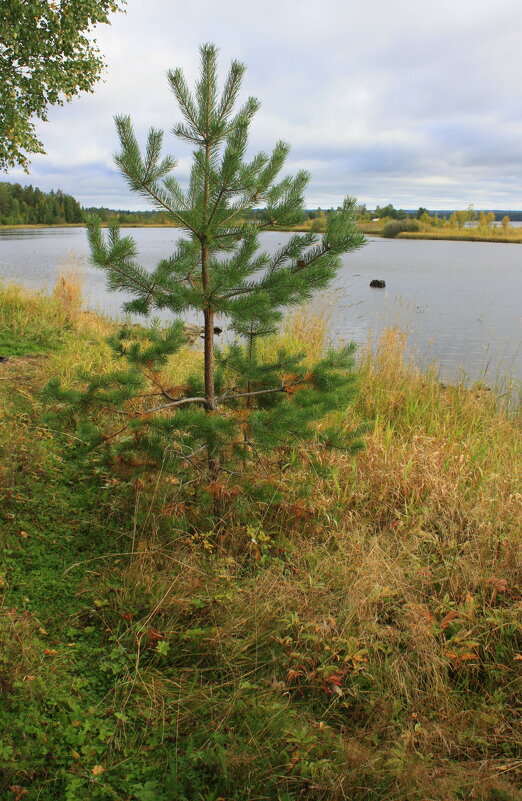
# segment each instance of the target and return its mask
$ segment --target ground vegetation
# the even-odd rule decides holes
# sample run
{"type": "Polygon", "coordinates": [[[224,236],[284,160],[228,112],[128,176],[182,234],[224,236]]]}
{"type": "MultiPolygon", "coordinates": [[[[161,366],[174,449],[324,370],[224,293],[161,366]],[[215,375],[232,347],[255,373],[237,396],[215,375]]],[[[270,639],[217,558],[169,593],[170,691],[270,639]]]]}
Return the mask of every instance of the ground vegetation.
{"type": "MultiPolygon", "coordinates": [[[[64,279],[50,298],[7,285],[0,290],[1,353],[10,360],[0,363],[1,533],[3,548],[0,570],[0,795],[8,801],[187,801],[216,800],[401,801],[519,801],[521,777],[518,685],[522,658],[520,544],[522,438],[518,408],[483,386],[444,386],[434,372],[420,373],[405,359],[403,334],[391,330],[359,360],[360,396],[339,418],[349,430],[370,418],[365,450],[356,459],[343,451],[300,451],[288,456],[255,524],[236,513],[227,518],[227,538],[182,525],[188,489],[159,468],[145,476],[82,457],[79,441],[42,423],[41,390],[49,377],[59,375],[65,387],[76,387],[76,364],[111,373],[119,364],[105,340],[118,326],[83,311],[77,290],[64,279]]],[[[305,344],[315,360],[325,351],[326,323],[303,311],[288,319],[280,335],[263,341],[267,356],[283,346],[298,353],[305,344]]],[[[182,383],[203,357],[200,350],[184,346],[168,364],[173,383],[182,383]]]]}

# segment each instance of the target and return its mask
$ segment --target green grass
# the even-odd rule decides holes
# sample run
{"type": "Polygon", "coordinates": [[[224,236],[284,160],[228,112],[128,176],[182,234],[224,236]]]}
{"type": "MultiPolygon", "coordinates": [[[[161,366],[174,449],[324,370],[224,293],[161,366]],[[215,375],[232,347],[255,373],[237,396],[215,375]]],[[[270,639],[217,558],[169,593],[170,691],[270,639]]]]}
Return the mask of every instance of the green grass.
{"type": "Polygon", "coordinates": [[[0,355],[7,356],[18,356],[46,351],[57,348],[60,344],[66,331],[65,318],[59,303],[40,294],[31,294],[14,285],[0,286],[0,355]]]}
{"type": "MultiPolygon", "coordinates": [[[[4,550],[0,570],[0,797],[10,801],[174,801],[320,801],[462,801],[520,801],[520,705],[517,694],[522,651],[520,545],[522,440],[519,409],[478,388],[442,387],[434,375],[422,375],[403,361],[403,336],[389,331],[374,354],[360,354],[360,397],[346,419],[347,427],[371,419],[365,450],[356,458],[297,451],[270,481],[283,494],[284,502],[258,501],[244,508],[237,500],[222,508],[226,524],[219,533],[184,525],[184,506],[191,501],[176,479],[158,472],[141,477],[78,452],[76,440],[43,425],[39,390],[51,374],[73,387],[77,364],[109,370],[109,352],[102,339],[112,325],[91,315],[72,314],[71,292],[48,299],[11,289],[0,296],[0,314],[24,356],[34,343],[48,358],[0,364],[1,538],[4,550]]],[[[319,319],[293,317],[283,334],[286,343],[321,350],[325,326],[319,319]]],[[[187,348],[169,369],[177,379],[201,356],[187,348]]],[[[277,340],[265,344],[268,356],[277,340]]]]}

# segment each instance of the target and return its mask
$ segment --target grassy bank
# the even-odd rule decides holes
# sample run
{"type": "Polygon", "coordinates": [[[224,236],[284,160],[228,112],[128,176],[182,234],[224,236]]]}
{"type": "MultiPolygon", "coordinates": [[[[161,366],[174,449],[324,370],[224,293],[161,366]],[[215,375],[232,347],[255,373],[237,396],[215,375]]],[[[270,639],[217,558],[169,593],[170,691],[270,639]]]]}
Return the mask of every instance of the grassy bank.
{"type": "MultiPolygon", "coordinates": [[[[0,230],[38,229],[55,228],[82,228],[86,227],[84,223],[63,223],[55,225],[34,224],[0,225],[0,230]]],[[[117,224],[121,228],[179,228],[177,224],[171,222],[159,223],[129,223],[121,222],[117,224]]],[[[311,218],[301,225],[285,228],[266,228],[263,230],[270,231],[309,232],[315,229],[314,222],[311,218]]],[[[362,223],[358,223],[358,228],[366,233],[378,235],[382,232],[383,223],[362,223]]],[[[101,222],[102,227],[108,227],[109,223],[101,222]]],[[[324,225],[318,229],[319,233],[324,231],[324,225]]]]}
{"type": "Polygon", "coordinates": [[[519,228],[504,232],[500,229],[492,229],[482,232],[475,229],[458,229],[424,230],[412,232],[402,232],[398,234],[398,238],[405,239],[421,239],[465,241],[503,243],[522,243],[522,229],[519,228]]]}
{"type": "MultiPolygon", "coordinates": [[[[522,228],[510,228],[506,230],[500,228],[480,229],[474,228],[464,229],[445,227],[447,228],[422,228],[418,231],[404,231],[397,234],[394,238],[407,239],[416,239],[462,241],[509,243],[522,243],[522,228]]],[[[388,219],[374,221],[358,221],[357,228],[368,236],[382,236],[388,219]]],[[[303,232],[314,230],[314,221],[310,220],[304,225],[295,227],[288,230],[303,232]]]]}
{"type": "MultiPolygon", "coordinates": [[[[430,229],[417,231],[399,233],[396,238],[405,239],[416,239],[443,240],[510,243],[522,243],[522,229],[512,229],[507,233],[500,233],[498,228],[487,231],[479,232],[475,229],[430,229]]],[[[0,226],[0,230],[42,229],[51,228],[81,228],[85,227],[83,223],[65,223],[58,225],[8,225],[0,226]]],[[[386,220],[376,222],[359,222],[356,227],[364,233],[371,236],[382,236],[386,220]]],[[[119,228],[179,228],[173,223],[119,223],[119,228]]],[[[309,220],[305,224],[284,229],[278,228],[266,228],[267,231],[306,232],[315,231],[313,220],[309,220]]],[[[102,227],[107,227],[108,223],[102,223],[102,227]]],[[[316,232],[321,233],[322,228],[316,232]]]]}
{"type": "MultiPolygon", "coordinates": [[[[317,459],[311,452],[293,453],[275,481],[285,489],[285,503],[265,504],[261,525],[249,526],[229,514],[225,537],[181,527],[184,510],[176,481],[160,472],[140,478],[77,453],[75,438],[61,435],[42,423],[39,390],[51,375],[74,387],[77,365],[111,369],[109,350],[103,341],[113,324],[81,311],[81,296],[67,278],[49,299],[11,286],[0,289],[0,355],[13,356],[0,366],[1,521],[0,612],[0,797],[13,801],[174,801],[318,800],[383,801],[519,801],[522,774],[519,684],[522,660],[521,491],[522,436],[520,412],[506,411],[491,391],[442,386],[433,375],[420,374],[403,361],[404,340],[399,331],[388,331],[373,354],[360,355],[360,397],[345,420],[348,427],[370,419],[365,449],[355,460],[340,453],[317,459]]],[[[282,335],[293,346],[321,350],[326,330],[319,320],[301,315],[291,319],[282,335]]],[[[171,367],[173,380],[180,382],[199,353],[187,348],[171,367]]]]}
{"type": "MultiPolygon", "coordinates": [[[[418,231],[406,231],[398,233],[396,238],[407,239],[416,239],[493,242],[502,243],[522,243],[522,228],[510,228],[506,230],[497,228],[483,229],[472,228],[464,229],[445,227],[447,228],[422,228],[418,231]]],[[[82,223],[64,223],[57,225],[29,224],[0,226],[0,230],[40,229],[53,228],[82,228],[86,226],[82,223]]],[[[374,221],[361,221],[357,222],[357,228],[364,233],[371,236],[382,236],[388,219],[374,221]]],[[[320,234],[325,228],[312,219],[310,219],[301,225],[283,229],[279,228],[266,228],[267,231],[306,232],[314,231],[320,234]]],[[[175,228],[180,227],[172,223],[119,223],[119,228],[175,228]]],[[[102,227],[107,227],[109,223],[102,223],[102,227]]]]}

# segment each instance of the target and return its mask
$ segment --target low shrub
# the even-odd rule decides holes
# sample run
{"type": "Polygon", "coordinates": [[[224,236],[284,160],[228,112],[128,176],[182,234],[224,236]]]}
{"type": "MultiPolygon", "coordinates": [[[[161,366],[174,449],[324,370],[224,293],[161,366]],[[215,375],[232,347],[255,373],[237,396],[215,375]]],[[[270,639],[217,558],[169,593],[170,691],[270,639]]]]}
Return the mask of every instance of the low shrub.
{"type": "Polygon", "coordinates": [[[420,225],[418,221],[413,219],[408,219],[404,220],[392,220],[385,225],[382,231],[382,236],[389,238],[394,238],[399,234],[403,232],[415,232],[420,230],[420,225]]]}

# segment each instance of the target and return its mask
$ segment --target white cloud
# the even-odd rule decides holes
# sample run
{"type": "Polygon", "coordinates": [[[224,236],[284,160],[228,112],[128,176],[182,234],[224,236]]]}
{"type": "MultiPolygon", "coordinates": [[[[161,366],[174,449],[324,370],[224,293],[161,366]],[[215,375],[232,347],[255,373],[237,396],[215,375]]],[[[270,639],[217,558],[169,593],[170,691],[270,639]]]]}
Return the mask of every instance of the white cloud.
{"type": "MultiPolygon", "coordinates": [[[[142,209],[144,201],[132,195],[111,163],[117,143],[112,116],[116,113],[130,113],[141,139],[151,124],[168,130],[179,116],[163,75],[168,68],[182,65],[190,82],[198,76],[198,44],[211,40],[220,46],[223,73],[233,57],[246,62],[245,93],[259,97],[263,105],[252,128],[252,149],[269,148],[276,138],[284,138],[293,146],[289,168],[308,168],[313,175],[307,200],[310,205],[335,206],[345,194],[355,194],[370,205],[391,201],[398,206],[496,206],[522,208],[519,190],[522,180],[522,120],[518,87],[522,58],[519,36],[522,8],[518,0],[439,0],[438,4],[420,5],[417,0],[376,0],[364,6],[355,0],[266,0],[261,4],[248,4],[240,0],[193,0],[189,5],[171,0],[129,0],[126,15],[113,16],[112,26],[98,29],[97,39],[109,65],[105,81],[91,94],[50,112],[50,121],[39,127],[48,155],[34,159],[29,179],[16,170],[8,177],[73,193],[82,203],[142,209]]],[[[188,176],[189,151],[166,135],[166,149],[179,158],[179,177],[188,176]]]]}

